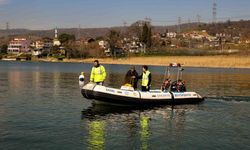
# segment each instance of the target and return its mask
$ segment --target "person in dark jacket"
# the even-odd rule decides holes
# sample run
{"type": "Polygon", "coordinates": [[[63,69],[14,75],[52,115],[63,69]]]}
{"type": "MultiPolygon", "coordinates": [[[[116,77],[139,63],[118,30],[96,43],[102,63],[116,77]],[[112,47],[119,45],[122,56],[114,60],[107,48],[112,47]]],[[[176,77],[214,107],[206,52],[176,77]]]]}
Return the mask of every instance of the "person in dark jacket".
{"type": "Polygon", "coordinates": [[[135,66],[132,66],[128,72],[126,74],[124,84],[127,85],[125,84],[130,84],[134,89],[135,91],[137,89],[138,75],[137,71],[135,70],[135,66]]]}
{"type": "Polygon", "coordinates": [[[148,71],[148,66],[144,65],[145,66],[142,66],[143,71],[142,75],[139,76],[138,79],[142,79],[141,86],[141,90],[144,91],[149,91],[150,90],[151,82],[151,74],[149,70],[148,71]]]}

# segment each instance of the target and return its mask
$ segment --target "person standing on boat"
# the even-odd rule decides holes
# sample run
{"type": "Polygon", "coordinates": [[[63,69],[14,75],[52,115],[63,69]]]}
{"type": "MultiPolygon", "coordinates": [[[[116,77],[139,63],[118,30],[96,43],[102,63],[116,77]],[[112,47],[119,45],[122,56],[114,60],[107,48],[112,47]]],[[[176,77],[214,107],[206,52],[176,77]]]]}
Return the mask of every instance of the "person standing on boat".
{"type": "Polygon", "coordinates": [[[94,62],[94,66],[92,68],[90,78],[90,82],[93,82],[99,85],[103,85],[104,81],[106,78],[106,72],[104,66],[100,65],[98,60],[95,60],[94,62]]]}
{"type": "Polygon", "coordinates": [[[142,79],[141,86],[141,90],[144,91],[149,91],[150,90],[151,82],[151,74],[149,70],[148,71],[148,66],[144,65],[143,67],[142,65],[143,71],[142,75],[139,76],[138,79],[142,79]]]}
{"type": "Polygon", "coordinates": [[[124,84],[126,85],[127,84],[131,85],[134,89],[135,91],[137,89],[138,75],[137,71],[135,70],[135,66],[132,66],[128,72],[126,73],[125,80],[124,84]]]}

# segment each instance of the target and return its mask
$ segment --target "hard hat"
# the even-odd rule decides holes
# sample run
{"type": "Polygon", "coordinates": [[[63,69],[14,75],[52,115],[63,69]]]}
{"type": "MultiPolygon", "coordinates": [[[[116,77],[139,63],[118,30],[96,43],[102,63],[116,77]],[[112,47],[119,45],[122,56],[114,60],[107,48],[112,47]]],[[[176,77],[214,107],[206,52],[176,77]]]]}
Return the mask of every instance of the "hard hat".
{"type": "Polygon", "coordinates": [[[81,75],[84,75],[84,72],[81,72],[81,75]]]}

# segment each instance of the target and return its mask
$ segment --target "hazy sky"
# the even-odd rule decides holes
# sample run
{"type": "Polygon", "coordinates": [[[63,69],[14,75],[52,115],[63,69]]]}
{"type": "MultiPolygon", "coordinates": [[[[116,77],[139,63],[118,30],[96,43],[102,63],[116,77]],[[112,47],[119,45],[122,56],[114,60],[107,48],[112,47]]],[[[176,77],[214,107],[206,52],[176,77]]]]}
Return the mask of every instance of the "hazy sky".
{"type": "MultiPolygon", "coordinates": [[[[177,23],[178,17],[182,17],[182,22],[188,22],[188,18],[192,21],[197,21],[197,15],[201,15],[201,21],[211,22],[212,18],[212,4],[213,0],[0,0],[0,28],[5,28],[7,22],[9,22],[11,28],[47,29],[50,29],[56,27],[78,27],[80,23],[82,28],[89,27],[100,27],[121,26],[125,20],[129,25],[137,20],[143,19],[146,17],[151,17],[153,25],[172,25],[177,23]]],[[[233,20],[246,19],[250,19],[250,0],[217,0],[217,17],[225,20],[230,17],[233,20]]]]}

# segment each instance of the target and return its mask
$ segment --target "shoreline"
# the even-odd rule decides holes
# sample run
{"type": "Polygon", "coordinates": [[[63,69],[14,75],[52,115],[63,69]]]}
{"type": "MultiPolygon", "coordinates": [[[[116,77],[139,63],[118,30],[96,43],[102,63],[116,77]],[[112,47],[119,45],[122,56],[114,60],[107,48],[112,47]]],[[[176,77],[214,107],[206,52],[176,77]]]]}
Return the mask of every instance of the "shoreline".
{"type": "Polygon", "coordinates": [[[119,58],[115,59],[109,58],[98,58],[76,59],[65,59],[62,61],[58,60],[54,58],[49,58],[35,59],[31,61],[50,62],[57,62],[78,63],[92,63],[95,59],[99,60],[101,64],[111,64],[132,65],[147,65],[162,66],[166,66],[170,64],[171,63],[179,63],[187,67],[198,67],[219,68],[250,68],[250,56],[236,56],[232,55],[228,56],[226,55],[223,55],[219,56],[157,56],[141,57],[119,58]]]}

